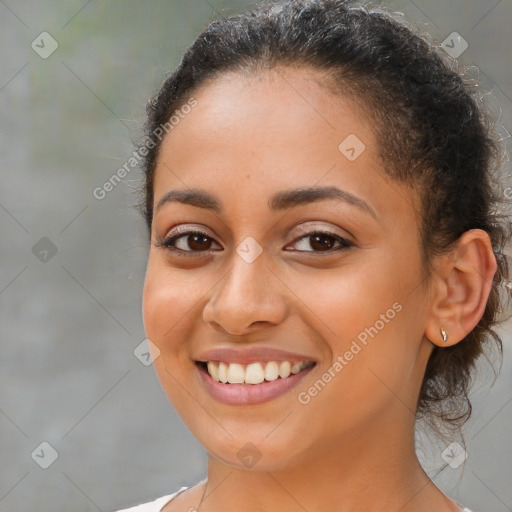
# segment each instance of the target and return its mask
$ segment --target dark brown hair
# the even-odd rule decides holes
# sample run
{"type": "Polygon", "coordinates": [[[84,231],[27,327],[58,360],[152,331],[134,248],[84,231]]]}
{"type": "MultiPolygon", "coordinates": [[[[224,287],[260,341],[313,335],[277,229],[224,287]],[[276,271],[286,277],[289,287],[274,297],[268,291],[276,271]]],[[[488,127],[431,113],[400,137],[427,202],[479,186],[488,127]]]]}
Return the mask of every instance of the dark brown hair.
{"type": "Polygon", "coordinates": [[[506,311],[507,302],[503,285],[508,278],[508,257],[504,251],[510,237],[510,225],[504,209],[505,204],[503,191],[500,187],[500,147],[493,139],[492,122],[481,105],[476,86],[429,36],[421,34],[398,16],[377,7],[352,1],[332,0],[289,0],[263,4],[249,12],[212,22],[185,52],[180,63],[147,106],[146,134],[143,144],[150,148],[144,160],[145,179],[139,206],[150,231],[153,217],[153,181],[161,140],[155,142],[155,134],[200,86],[227,72],[253,73],[283,66],[304,66],[318,71],[329,89],[351,96],[360,103],[372,124],[379,145],[380,155],[390,178],[411,186],[421,197],[421,240],[426,277],[430,273],[433,256],[449,251],[465,231],[476,228],[486,231],[490,236],[498,267],[484,314],[476,327],[461,342],[446,348],[435,347],[427,365],[416,412],[435,426],[443,419],[445,425],[459,426],[472,414],[468,393],[476,358],[483,353],[486,343],[495,344],[501,357],[502,343],[493,326],[502,321],[499,316],[506,311]]]}

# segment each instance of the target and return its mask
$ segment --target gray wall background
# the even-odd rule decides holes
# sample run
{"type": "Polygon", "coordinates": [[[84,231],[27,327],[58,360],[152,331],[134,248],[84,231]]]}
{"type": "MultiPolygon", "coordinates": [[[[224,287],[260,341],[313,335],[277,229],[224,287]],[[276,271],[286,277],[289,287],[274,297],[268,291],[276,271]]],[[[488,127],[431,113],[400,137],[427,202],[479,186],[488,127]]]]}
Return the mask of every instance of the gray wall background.
{"type": "MultiPolygon", "coordinates": [[[[129,158],[138,135],[145,102],[205,24],[213,18],[250,7],[251,1],[236,0],[110,0],[0,0],[0,225],[1,235],[0,304],[0,511],[110,511],[168,493],[205,477],[206,454],[180,421],[160,389],[151,366],[144,366],[133,353],[144,338],[141,305],[146,253],[145,226],[130,205],[140,174],[137,168],[101,202],[91,195],[129,158]],[[52,450],[41,442],[48,442],[59,456],[46,470],[39,466],[52,462],[52,450]],[[45,30],[59,43],[56,51],[47,57],[52,43],[45,30]],[[33,40],[43,57],[30,47],[33,40]]],[[[421,446],[427,471],[444,491],[480,512],[512,510],[512,335],[511,322],[504,325],[505,359],[502,372],[492,388],[490,372],[484,367],[474,389],[474,416],[465,434],[469,456],[463,468],[439,470],[444,443],[426,439],[421,446]]],[[[512,125],[511,0],[392,0],[383,3],[401,11],[440,41],[456,30],[470,45],[460,59],[478,69],[492,109],[501,113],[504,137],[512,125]]]]}

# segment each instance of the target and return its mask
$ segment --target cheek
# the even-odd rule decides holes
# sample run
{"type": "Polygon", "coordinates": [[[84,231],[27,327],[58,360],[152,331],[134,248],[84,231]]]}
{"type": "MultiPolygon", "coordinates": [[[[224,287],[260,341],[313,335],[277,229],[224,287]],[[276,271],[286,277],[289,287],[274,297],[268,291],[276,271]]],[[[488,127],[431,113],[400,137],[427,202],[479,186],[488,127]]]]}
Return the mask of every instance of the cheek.
{"type": "MultiPolygon", "coordinates": [[[[411,293],[417,286],[419,268],[411,259],[406,266],[400,255],[382,252],[376,253],[363,264],[358,263],[357,268],[345,267],[327,277],[315,278],[313,288],[303,281],[300,286],[300,298],[316,315],[314,330],[322,333],[329,345],[332,361],[325,361],[323,369],[326,373],[330,365],[335,377],[324,374],[325,379],[334,382],[325,386],[320,383],[317,387],[322,389],[323,398],[318,403],[326,401],[365,416],[373,413],[384,404],[396,398],[394,394],[405,388],[414,388],[410,385],[414,375],[418,348],[422,335],[420,297],[421,291],[417,287],[417,293],[411,293]]],[[[344,421],[339,415],[333,422],[344,421]]]]}
{"type": "Polygon", "coordinates": [[[303,310],[311,310],[315,316],[315,329],[322,333],[329,342],[334,354],[343,353],[347,348],[347,344],[377,322],[381,325],[380,314],[394,318],[396,311],[392,305],[402,301],[404,294],[403,289],[407,288],[405,272],[394,262],[392,256],[386,257],[381,252],[369,255],[363,261],[354,259],[355,264],[350,263],[324,273],[318,273],[313,276],[297,273],[289,278],[293,284],[294,291],[303,303],[303,310]]]}
{"type": "Polygon", "coordinates": [[[153,341],[158,344],[162,342],[173,332],[173,328],[192,306],[194,301],[194,291],[196,287],[190,285],[190,282],[180,279],[180,274],[171,270],[156,256],[150,255],[144,283],[143,298],[143,318],[146,335],[153,341]]]}
{"type": "Polygon", "coordinates": [[[160,377],[165,377],[162,373],[163,366],[174,375],[179,376],[190,362],[185,351],[187,340],[191,339],[190,330],[192,326],[190,319],[194,315],[201,314],[194,309],[198,304],[202,293],[200,287],[184,280],[179,272],[173,272],[163,264],[150,258],[145,278],[142,305],[143,320],[146,337],[158,347],[160,354],[155,363],[155,368],[160,377]]]}
{"type": "Polygon", "coordinates": [[[179,383],[184,382],[186,375],[193,368],[193,362],[187,357],[184,349],[186,340],[190,339],[188,322],[184,321],[193,306],[194,301],[193,292],[194,288],[181,282],[176,272],[172,272],[163,264],[156,259],[150,257],[145,279],[142,304],[144,329],[147,338],[158,347],[159,354],[154,361],[153,366],[162,387],[169,400],[178,407],[183,407],[184,398],[180,392],[181,388],[179,383]]]}

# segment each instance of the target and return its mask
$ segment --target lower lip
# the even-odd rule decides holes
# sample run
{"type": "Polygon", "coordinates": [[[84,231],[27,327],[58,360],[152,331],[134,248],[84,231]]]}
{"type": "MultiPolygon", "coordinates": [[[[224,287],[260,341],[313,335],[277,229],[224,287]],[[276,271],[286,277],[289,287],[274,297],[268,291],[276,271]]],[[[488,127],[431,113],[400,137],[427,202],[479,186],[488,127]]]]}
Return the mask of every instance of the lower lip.
{"type": "Polygon", "coordinates": [[[202,381],[213,398],[222,403],[232,405],[251,405],[266,402],[276,398],[286,393],[296,386],[316,365],[307,368],[297,374],[293,374],[285,378],[278,378],[272,381],[265,381],[260,384],[227,384],[220,382],[214,380],[202,365],[196,365],[202,381]]]}

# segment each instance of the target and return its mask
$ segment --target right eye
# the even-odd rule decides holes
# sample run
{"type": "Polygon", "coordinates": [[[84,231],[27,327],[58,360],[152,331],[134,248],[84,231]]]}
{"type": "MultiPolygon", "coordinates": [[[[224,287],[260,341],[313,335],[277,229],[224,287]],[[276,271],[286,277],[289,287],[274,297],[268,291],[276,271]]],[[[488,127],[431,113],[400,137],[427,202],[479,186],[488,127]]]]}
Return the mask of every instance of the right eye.
{"type": "Polygon", "coordinates": [[[217,244],[214,240],[205,233],[197,230],[191,230],[187,231],[182,231],[178,234],[169,236],[162,240],[158,241],[155,245],[158,247],[164,247],[174,254],[187,257],[192,256],[202,256],[214,252],[218,252],[220,249],[211,249],[212,243],[217,244]]]}

